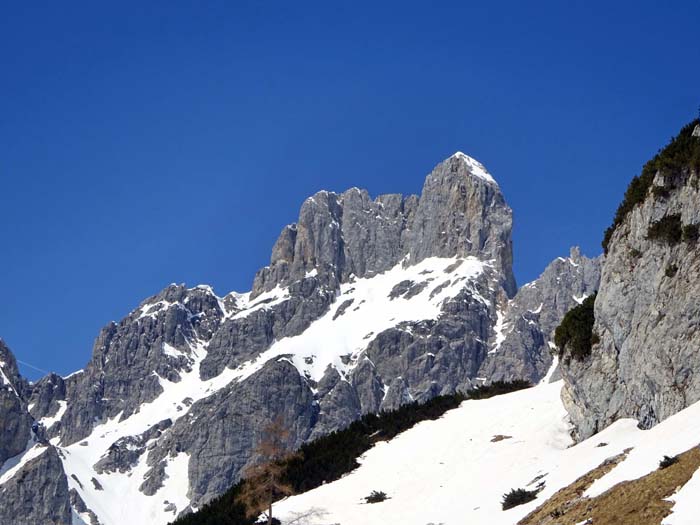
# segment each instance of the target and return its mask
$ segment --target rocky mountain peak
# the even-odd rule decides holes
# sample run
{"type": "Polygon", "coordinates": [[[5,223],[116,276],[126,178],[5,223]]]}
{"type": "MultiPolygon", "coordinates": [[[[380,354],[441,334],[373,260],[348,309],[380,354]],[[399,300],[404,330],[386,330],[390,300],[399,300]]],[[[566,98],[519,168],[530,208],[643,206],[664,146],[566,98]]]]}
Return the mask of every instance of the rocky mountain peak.
{"type": "Polygon", "coordinates": [[[303,202],[297,223],[284,227],[273,248],[270,265],[256,274],[251,297],[305,278],[311,272],[318,274],[323,284],[333,289],[353,276],[365,277],[386,271],[403,261],[407,264],[415,264],[429,257],[473,256],[493,261],[502,274],[502,284],[509,296],[515,293],[515,283],[512,271],[512,214],[496,182],[481,163],[459,151],[438,165],[426,178],[421,196],[405,196],[398,194],[380,195],[373,200],[365,189],[352,188],[341,194],[325,191],[318,192],[303,202]]]}
{"type": "Polygon", "coordinates": [[[512,270],[512,212],[498,186],[482,165],[464,154],[456,154],[436,166],[425,181],[415,214],[406,237],[405,252],[410,255],[411,262],[415,263],[432,256],[449,257],[458,254],[464,256],[471,255],[493,261],[502,275],[501,283],[510,297],[517,291],[512,270]]]}
{"type": "Polygon", "coordinates": [[[29,438],[29,431],[31,420],[26,410],[26,405],[23,398],[26,383],[19,375],[15,358],[2,339],[0,339],[0,466],[7,459],[21,452],[25,447],[29,438]]]}
{"type": "Polygon", "coordinates": [[[0,338],[0,388],[7,387],[13,387],[19,375],[15,358],[3,340],[0,338]]]}
{"type": "Polygon", "coordinates": [[[497,184],[497,182],[480,162],[460,151],[456,151],[448,160],[454,159],[464,164],[466,167],[469,174],[484,180],[490,183],[497,184]]]}

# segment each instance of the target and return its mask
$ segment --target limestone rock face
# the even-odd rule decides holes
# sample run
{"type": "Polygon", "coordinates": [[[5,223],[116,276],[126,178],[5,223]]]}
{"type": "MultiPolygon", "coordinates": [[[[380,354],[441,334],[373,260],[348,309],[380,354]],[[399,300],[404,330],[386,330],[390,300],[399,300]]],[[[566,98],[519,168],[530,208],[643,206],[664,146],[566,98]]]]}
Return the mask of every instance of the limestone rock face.
{"type": "Polygon", "coordinates": [[[496,334],[492,339],[487,358],[480,368],[479,375],[492,381],[501,380],[526,379],[535,382],[543,377],[552,364],[552,354],[551,349],[554,331],[566,313],[599,288],[602,257],[591,259],[583,256],[578,248],[573,247],[568,258],[559,257],[550,263],[538,279],[521,287],[515,297],[500,307],[495,328],[496,334]]]}
{"type": "Polygon", "coordinates": [[[510,297],[517,291],[512,271],[512,214],[498,186],[480,163],[461,153],[457,153],[436,167],[426,179],[410,229],[407,235],[405,252],[410,254],[413,262],[436,256],[449,257],[455,254],[476,255],[495,260],[503,280],[502,285],[510,297]]]}
{"type": "Polygon", "coordinates": [[[81,440],[91,432],[96,421],[117,417],[125,419],[136,411],[141,404],[151,402],[162,392],[161,381],[178,382],[183,372],[190,371],[196,346],[200,342],[209,340],[218,328],[224,316],[224,306],[207,286],[188,289],[181,285],[171,285],[155,296],[148,299],[135,311],[118,323],[112,323],[103,328],[95,342],[92,358],[83,372],[72,377],[73,381],[67,387],[70,399],[67,411],[62,420],[63,429],[61,441],[64,446],[81,440]]]}
{"type": "Polygon", "coordinates": [[[163,480],[163,470],[158,467],[164,465],[168,458],[184,453],[189,455],[189,496],[193,505],[200,505],[225,491],[250,461],[257,459],[251,454],[261,438],[261,431],[268,422],[280,418],[290,432],[288,446],[291,451],[307,441],[318,415],[318,408],[310,387],[294,366],[284,360],[271,360],[260,371],[241,383],[233,383],[217,393],[194,404],[186,416],[178,420],[169,432],[149,451],[147,460],[151,470],[146,475],[151,485],[143,487],[142,492],[153,494],[160,488],[163,480]]]}
{"type": "Polygon", "coordinates": [[[0,485],[0,523],[23,525],[49,524],[64,525],[72,523],[69,489],[60,458],[55,448],[47,447],[40,455],[24,464],[10,480],[0,485]]]}
{"type": "Polygon", "coordinates": [[[25,449],[30,438],[31,418],[26,409],[26,405],[23,400],[23,392],[27,384],[20,378],[14,356],[0,338],[0,465],[7,459],[17,455],[25,449]]]}
{"type": "Polygon", "coordinates": [[[201,379],[209,379],[218,375],[226,368],[234,368],[251,359],[267,349],[275,340],[300,334],[315,320],[327,311],[328,307],[335,298],[335,287],[324,286],[318,276],[309,276],[290,284],[286,291],[286,300],[257,309],[255,305],[265,305],[267,300],[260,298],[250,306],[255,310],[247,315],[239,317],[235,316],[223,322],[210,341],[207,348],[207,354],[200,368],[201,379]]]}
{"type": "Polygon", "coordinates": [[[382,195],[372,201],[366,191],[354,188],[341,194],[323,191],[306,200],[301,209],[298,222],[283,229],[272,251],[271,264],[256,274],[252,293],[253,297],[282,285],[304,278],[308,272],[318,272],[331,287],[353,275],[359,277],[370,276],[387,270],[406,258],[411,265],[429,257],[446,257],[475,255],[485,260],[493,259],[502,274],[502,284],[509,296],[515,293],[515,282],[512,272],[512,214],[497,184],[480,163],[461,153],[457,153],[437,166],[426,179],[421,196],[382,195]]]}
{"type": "Polygon", "coordinates": [[[581,361],[571,360],[561,367],[566,386],[563,397],[581,439],[590,436],[619,418],[630,417],[638,419],[641,428],[648,428],[700,399],[700,332],[697,327],[700,316],[700,252],[695,241],[683,240],[679,230],[678,242],[649,238],[650,226],[665,218],[677,216],[678,228],[700,224],[700,193],[698,189],[698,173],[685,169],[680,175],[670,178],[657,173],[652,188],[642,202],[632,209],[613,234],[602,269],[600,289],[596,299],[594,332],[601,341],[593,347],[591,356],[581,361]]]}

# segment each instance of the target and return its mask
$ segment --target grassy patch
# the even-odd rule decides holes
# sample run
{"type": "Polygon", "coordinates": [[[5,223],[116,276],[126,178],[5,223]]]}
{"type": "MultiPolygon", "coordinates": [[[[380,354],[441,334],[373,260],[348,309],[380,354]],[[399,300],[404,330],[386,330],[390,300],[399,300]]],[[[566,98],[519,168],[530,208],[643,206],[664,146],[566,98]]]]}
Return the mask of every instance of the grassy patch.
{"type": "Polygon", "coordinates": [[[665,517],[670,514],[673,503],[666,499],[687,483],[700,466],[700,448],[695,447],[678,456],[678,461],[663,469],[656,470],[638,479],[619,483],[602,494],[593,498],[582,497],[584,493],[593,482],[614,468],[625,457],[625,453],[615,457],[578,479],[573,483],[557,492],[534,511],[520,521],[517,525],[575,525],[589,519],[595,524],[638,525],[659,525],[665,517]]]}

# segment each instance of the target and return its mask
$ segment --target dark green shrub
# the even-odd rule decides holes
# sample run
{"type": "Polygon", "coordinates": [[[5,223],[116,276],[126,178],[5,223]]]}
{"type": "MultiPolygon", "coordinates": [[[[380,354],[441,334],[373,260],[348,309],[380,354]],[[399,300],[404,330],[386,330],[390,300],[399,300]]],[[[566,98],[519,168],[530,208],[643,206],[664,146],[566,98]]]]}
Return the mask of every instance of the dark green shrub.
{"type": "Polygon", "coordinates": [[[385,492],[381,491],[372,491],[370,495],[364,498],[366,503],[370,504],[382,502],[388,498],[385,492]]]}
{"type": "Polygon", "coordinates": [[[677,273],[678,269],[677,265],[673,264],[666,266],[665,273],[665,275],[670,278],[674,277],[677,273]]]}
{"type": "Polygon", "coordinates": [[[659,469],[664,469],[678,462],[679,460],[678,456],[672,456],[670,457],[666,455],[665,454],[663,458],[660,462],[659,465],[659,469]]]}
{"type": "Polygon", "coordinates": [[[630,183],[626,191],[622,202],[617,209],[612,225],[605,231],[604,238],[602,244],[605,254],[608,254],[608,246],[611,238],[616,228],[622,223],[629,212],[638,204],[642,202],[646,197],[648,190],[652,183],[654,174],[648,171],[643,171],[642,176],[635,176],[630,183]]]}
{"type": "Polygon", "coordinates": [[[665,242],[672,245],[680,242],[683,234],[683,228],[680,214],[672,214],[664,217],[658,221],[652,223],[649,227],[647,234],[648,239],[660,242],[665,242]]]}
{"type": "Polygon", "coordinates": [[[683,241],[684,241],[690,244],[695,244],[700,236],[700,224],[689,224],[684,226],[683,225],[682,234],[683,241]]]}
{"type": "Polygon", "coordinates": [[[594,315],[594,306],[596,294],[593,294],[585,299],[582,303],[572,309],[565,315],[560,324],[555,331],[554,341],[559,350],[559,356],[561,360],[567,352],[573,357],[578,360],[582,360],[590,354],[592,346],[599,342],[599,337],[593,333],[594,315]]]}
{"type": "MultiPolygon", "coordinates": [[[[692,135],[692,131],[699,120],[695,120],[682,128],[677,137],[672,138],[669,144],[664,148],[652,159],[645,164],[640,175],[633,178],[625,193],[624,197],[617,210],[612,224],[605,232],[602,244],[605,254],[607,254],[610,240],[616,228],[622,223],[629,212],[645,199],[653,182],[655,174],[659,171],[663,173],[669,187],[676,187],[683,182],[684,170],[700,171],[700,140],[692,135]]],[[[665,190],[657,190],[663,194],[665,190]]]]}
{"type": "Polygon", "coordinates": [[[536,490],[528,490],[520,488],[518,489],[512,489],[510,492],[503,495],[502,504],[502,510],[507,510],[516,506],[527,503],[536,499],[538,491],[536,490]]]}
{"type": "Polygon", "coordinates": [[[665,199],[669,197],[670,195],[670,189],[665,186],[659,186],[653,185],[652,188],[652,192],[655,197],[661,199],[665,199]]]}
{"type": "Polygon", "coordinates": [[[468,399],[486,399],[494,396],[508,393],[531,387],[532,385],[529,381],[523,380],[514,380],[512,381],[496,381],[488,385],[479,386],[474,389],[469,391],[467,395],[468,399]]]}

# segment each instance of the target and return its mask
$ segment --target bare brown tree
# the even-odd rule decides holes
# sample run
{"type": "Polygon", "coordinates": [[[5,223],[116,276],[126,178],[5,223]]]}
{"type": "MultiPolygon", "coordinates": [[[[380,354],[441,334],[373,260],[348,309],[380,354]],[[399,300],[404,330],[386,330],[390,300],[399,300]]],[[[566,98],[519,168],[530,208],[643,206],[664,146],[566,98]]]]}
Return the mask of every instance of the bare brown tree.
{"type": "Polygon", "coordinates": [[[283,481],[284,467],[284,460],[291,458],[289,439],[290,433],[280,416],[264,426],[260,440],[253,452],[253,456],[257,460],[243,471],[244,484],[239,497],[241,502],[246,506],[248,517],[254,517],[266,512],[268,525],[272,525],[272,503],[281,497],[292,494],[293,490],[291,486],[283,481]]]}

